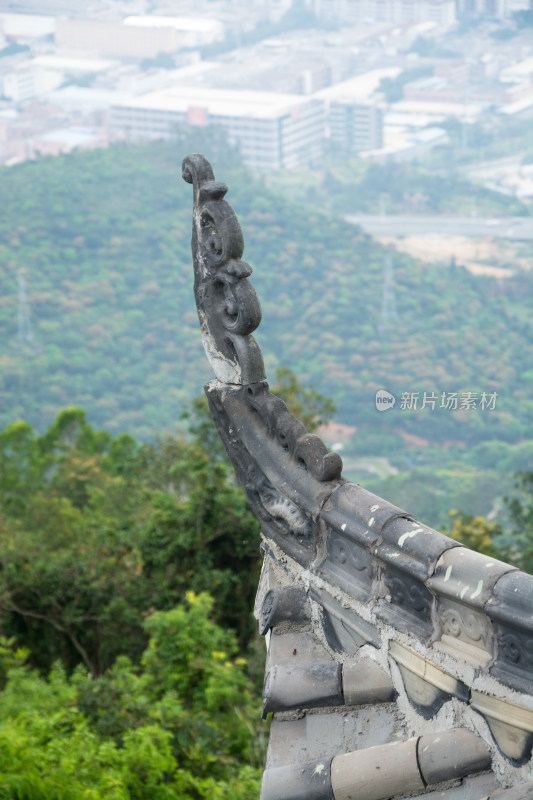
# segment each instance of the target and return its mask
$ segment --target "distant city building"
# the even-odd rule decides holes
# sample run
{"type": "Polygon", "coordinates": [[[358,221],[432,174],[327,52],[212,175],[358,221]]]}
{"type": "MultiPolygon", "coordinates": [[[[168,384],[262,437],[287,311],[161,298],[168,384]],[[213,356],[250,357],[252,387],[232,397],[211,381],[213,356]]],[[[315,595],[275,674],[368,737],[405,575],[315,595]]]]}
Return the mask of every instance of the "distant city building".
{"type": "Polygon", "coordinates": [[[4,96],[16,102],[23,102],[31,98],[45,94],[58,88],[66,81],[74,77],[85,76],[89,77],[108,70],[113,66],[114,62],[105,60],[66,58],[46,54],[29,60],[20,65],[9,75],[4,76],[4,96]]]}
{"type": "Polygon", "coordinates": [[[133,59],[153,58],[163,52],[174,52],[181,48],[196,47],[212,42],[223,37],[225,28],[219,21],[184,17],[128,17],[122,22],[61,19],[56,20],[56,43],[64,48],[93,52],[99,55],[133,59]]]}
{"type": "Polygon", "coordinates": [[[434,72],[435,77],[444,78],[453,84],[457,84],[463,86],[469,82],[474,71],[472,64],[465,60],[446,59],[435,65],[434,72]]]}
{"type": "Polygon", "coordinates": [[[223,23],[215,19],[200,17],[174,16],[144,15],[142,16],[129,16],[124,19],[124,25],[139,28],[160,29],[173,29],[179,34],[181,47],[198,47],[224,38],[225,28],[223,23]]]}
{"type": "Polygon", "coordinates": [[[0,82],[1,94],[6,98],[16,103],[24,102],[38,95],[41,90],[40,74],[36,69],[26,64],[24,64],[4,75],[0,82]]]}
{"type": "Polygon", "coordinates": [[[429,0],[422,12],[423,21],[431,21],[442,27],[449,27],[457,23],[455,0],[429,0]]]}
{"type": "Polygon", "coordinates": [[[502,19],[509,17],[514,13],[521,10],[527,10],[532,7],[530,0],[457,0],[457,13],[459,17],[475,18],[485,16],[502,19]]]}
{"type": "Polygon", "coordinates": [[[347,156],[351,156],[363,151],[379,149],[383,147],[383,112],[378,106],[370,104],[356,103],[348,101],[334,101],[330,104],[328,117],[331,141],[340,147],[347,156]]]}
{"type": "Polygon", "coordinates": [[[345,23],[356,23],[365,20],[396,23],[425,22],[431,21],[445,27],[453,25],[456,21],[456,13],[455,0],[309,0],[308,4],[319,18],[332,19],[345,23]]]}
{"type": "Polygon", "coordinates": [[[123,136],[134,139],[170,137],[178,125],[202,127],[209,125],[218,126],[224,129],[229,141],[239,145],[245,164],[251,168],[261,170],[302,167],[322,157],[325,128],[324,103],[320,100],[298,96],[261,92],[199,88],[195,87],[176,86],[172,88],[147,94],[115,105],[110,110],[110,133],[113,138],[123,136]]]}
{"type": "Polygon", "coordinates": [[[457,90],[455,86],[451,85],[448,79],[442,77],[432,76],[408,83],[403,88],[403,95],[404,99],[409,101],[432,102],[444,102],[453,103],[457,98],[457,90]]]}
{"type": "Polygon", "coordinates": [[[106,146],[107,142],[102,134],[90,129],[73,127],[53,130],[34,138],[31,143],[32,154],[51,155],[56,156],[62,153],[67,153],[75,149],[93,149],[106,146]]]}
{"type": "Polygon", "coordinates": [[[79,0],[46,0],[46,4],[41,0],[0,0],[0,12],[13,13],[15,4],[17,14],[27,16],[35,15],[36,16],[44,15],[50,18],[61,16],[75,17],[87,15],[91,13],[95,4],[89,1],[89,3],[80,3],[79,0]]]}
{"type": "Polygon", "coordinates": [[[49,35],[55,34],[55,21],[53,17],[32,14],[4,13],[0,13],[0,29],[10,40],[29,39],[38,38],[49,35]]]}

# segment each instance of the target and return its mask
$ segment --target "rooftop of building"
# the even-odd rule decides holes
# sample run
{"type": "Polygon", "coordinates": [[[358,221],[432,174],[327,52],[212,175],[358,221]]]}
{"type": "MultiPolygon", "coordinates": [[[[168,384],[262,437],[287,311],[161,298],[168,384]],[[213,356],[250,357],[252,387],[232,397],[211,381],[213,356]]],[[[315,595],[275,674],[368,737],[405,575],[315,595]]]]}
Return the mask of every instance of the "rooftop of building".
{"type": "Polygon", "coordinates": [[[481,114],[484,109],[484,104],[435,101],[407,100],[403,100],[393,105],[393,110],[403,113],[418,115],[422,114],[429,115],[434,115],[442,117],[453,116],[463,119],[475,119],[481,114]]]}
{"type": "Polygon", "coordinates": [[[97,132],[91,129],[85,128],[72,127],[70,128],[62,128],[53,130],[45,133],[37,137],[38,140],[45,142],[55,142],[67,145],[71,148],[86,144],[98,137],[97,132]]]}
{"type": "Polygon", "coordinates": [[[117,62],[108,59],[92,58],[87,58],[49,54],[43,54],[32,59],[30,63],[33,66],[40,67],[51,70],[74,72],[98,72],[111,69],[117,62]]]}
{"type": "Polygon", "coordinates": [[[126,93],[102,89],[97,89],[72,85],[60,88],[47,94],[46,97],[47,102],[51,104],[67,110],[78,111],[84,113],[101,109],[107,109],[112,105],[122,102],[132,96],[126,93]]]}
{"type": "Polygon", "coordinates": [[[199,154],[185,157],[182,177],[194,186],[193,253],[196,298],[206,353],[217,378],[205,386],[211,415],[261,527],[264,561],[255,608],[261,634],[266,636],[267,655],[263,696],[263,717],[272,716],[261,800],[399,800],[406,797],[449,800],[530,800],[533,795],[531,779],[533,716],[530,653],[532,629],[533,578],[510,564],[477,552],[415,520],[409,513],[342,477],[342,459],[291,415],[283,401],[269,392],[261,351],[249,334],[260,324],[261,314],[246,269],[241,269],[239,298],[248,298],[250,312],[245,333],[234,335],[228,348],[228,322],[212,288],[225,274],[235,279],[234,260],[225,254],[242,253],[242,231],[226,221],[233,218],[209,163],[199,154]],[[215,257],[212,252],[213,227],[201,226],[206,204],[221,245],[215,257]]]}
{"type": "Polygon", "coordinates": [[[385,78],[396,78],[402,70],[398,67],[386,67],[371,70],[354,76],[342,82],[318,91],[315,96],[326,101],[353,99],[356,98],[360,99],[369,98],[378,88],[381,82],[385,78]]]}
{"type": "Polygon", "coordinates": [[[166,111],[179,113],[188,111],[191,107],[204,108],[210,113],[217,116],[227,116],[263,119],[273,119],[283,114],[288,114],[309,103],[309,98],[304,96],[251,91],[247,90],[217,89],[206,87],[194,87],[181,85],[150,93],[138,97],[125,99],[114,105],[141,109],[166,111]]]}
{"type": "Polygon", "coordinates": [[[155,28],[160,27],[173,28],[179,31],[195,32],[200,33],[223,33],[224,26],[219,20],[202,17],[178,16],[141,15],[137,16],[129,16],[124,19],[124,24],[130,26],[155,28]]]}

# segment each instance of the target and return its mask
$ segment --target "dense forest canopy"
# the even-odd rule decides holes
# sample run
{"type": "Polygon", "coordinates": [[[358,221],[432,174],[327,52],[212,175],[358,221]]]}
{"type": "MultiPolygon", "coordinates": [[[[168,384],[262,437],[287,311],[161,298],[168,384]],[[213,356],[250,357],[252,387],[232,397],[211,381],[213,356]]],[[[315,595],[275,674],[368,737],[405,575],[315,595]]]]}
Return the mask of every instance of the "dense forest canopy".
{"type": "MultiPolygon", "coordinates": [[[[518,269],[507,279],[472,274],[458,264],[425,264],[383,247],[339,216],[332,217],[319,212],[320,196],[312,208],[279,194],[237,167],[225,153],[210,153],[217,177],[229,184],[228,198],[240,217],[245,237],[245,258],[255,267],[252,279],[263,305],[263,322],[256,335],[264,350],[269,376],[280,365],[289,365],[302,381],[336,400],[338,421],[357,427],[356,452],[388,456],[405,451],[405,434],[423,438],[442,454],[443,447],[472,460],[474,483],[479,469],[531,469],[533,456],[528,441],[533,411],[530,388],[533,374],[523,353],[533,340],[529,298],[533,289],[533,273],[518,269]],[[434,408],[401,409],[401,393],[471,393],[497,395],[496,407],[476,410],[434,408]],[[383,326],[384,265],[392,255],[397,316],[383,326]],[[395,394],[399,401],[389,414],[377,414],[374,394],[382,388],[395,394]]],[[[193,296],[190,246],[191,188],[180,179],[183,146],[176,141],[131,145],[38,160],[0,171],[3,205],[0,221],[0,425],[23,419],[43,432],[63,406],[83,406],[91,423],[116,435],[123,431],[145,440],[173,426],[211,374],[201,347],[193,296]],[[27,302],[21,301],[20,280],[25,284],[27,302]]],[[[445,491],[438,513],[432,499],[426,519],[434,525],[450,505],[469,507],[447,499],[445,491]]],[[[494,495],[495,472],[483,486],[484,499],[494,495]]],[[[391,478],[390,496],[397,501],[403,490],[391,478]]],[[[372,170],[354,190],[354,198],[371,178],[372,170]]],[[[459,484],[467,486],[471,478],[464,474],[459,484]]]]}
{"type": "MultiPolygon", "coordinates": [[[[181,181],[178,171],[182,155],[171,142],[117,147],[27,163],[1,171],[2,196],[1,241],[2,424],[21,417],[43,429],[66,404],[82,405],[96,425],[147,437],[173,423],[209,373],[201,352],[191,288],[190,224],[191,206],[190,187],[181,181]],[[19,308],[17,276],[25,279],[32,327],[33,341],[19,341],[17,323],[19,308]]],[[[523,272],[506,281],[472,275],[464,270],[417,264],[404,255],[394,255],[398,319],[386,334],[380,333],[384,250],[356,228],[287,202],[245,174],[215,166],[218,176],[230,183],[229,199],[238,211],[245,235],[245,256],[256,268],[253,280],[262,301],[265,316],[258,335],[271,362],[287,364],[303,378],[336,399],[342,422],[387,424],[372,412],[373,393],[384,384],[391,390],[499,391],[499,405],[490,418],[446,414],[428,421],[425,415],[404,422],[436,439],[461,438],[476,442],[488,437],[516,441],[524,434],[533,409],[527,388],[531,378],[520,354],[533,333],[528,303],[533,277],[523,272]]]]}

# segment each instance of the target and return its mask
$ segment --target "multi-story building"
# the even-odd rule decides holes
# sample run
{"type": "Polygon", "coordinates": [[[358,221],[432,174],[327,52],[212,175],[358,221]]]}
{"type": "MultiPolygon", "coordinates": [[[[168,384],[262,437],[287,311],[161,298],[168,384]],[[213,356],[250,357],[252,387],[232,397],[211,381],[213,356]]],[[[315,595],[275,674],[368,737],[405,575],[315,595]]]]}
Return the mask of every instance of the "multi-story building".
{"type": "Polygon", "coordinates": [[[170,138],[178,125],[205,127],[209,125],[223,127],[229,141],[240,147],[244,163],[251,168],[261,170],[302,167],[322,157],[325,126],[324,103],[320,100],[299,96],[260,92],[215,89],[181,86],[151,93],[114,105],[110,112],[110,133],[112,137],[143,138],[170,138]]]}
{"type": "Polygon", "coordinates": [[[453,103],[457,98],[457,89],[445,78],[433,76],[414,81],[407,84],[403,87],[403,96],[405,100],[423,102],[440,102],[453,103]]]}
{"type": "Polygon", "coordinates": [[[423,13],[424,17],[424,21],[431,21],[442,27],[449,27],[455,24],[457,20],[455,0],[430,0],[426,4],[423,13]]]}
{"type": "Polygon", "coordinates": [[[501,19],[509,17],[517,11],[528,10],[533,7],[530,0],[457,0],[457,12],[460,17],[466,17],[475,18],[483,16],[495,17],[501,19]]]}
{"type": "Polygon", "coordinates": [[[16,103],[22,103],[36,96],[41,89],[40,72],[30,65],[22,64],[6,74],[0,80],[0,90],[4,97],[16,103]]]}
{"type": "Polygon", "coordinates": [[[0,29],[9,39],[18,40],[34,39],[55,34],[55,20],[53,16],[48,16],[26,13],[7,13],[0,9],[0,29]]]}
{"type": "Polygon", "coordinates": [[[332,19],[345,23],[357,23],[363,20],[373,20],[377,22],[404,23],[433,21],[442,26],[447,27],[454,24],[456,20],[455,0],[309,0],[308,4],[319,18],[332,19]]]}
{"type": "Polygon", "coordinates": [[[363,151],[379,149],[383,147],[383,114],[381,109],[374,104],[357,103],[347,100],[331,101],[328,117],[331,141],[342,149],[347,156],[351,156],[363,151]]]}

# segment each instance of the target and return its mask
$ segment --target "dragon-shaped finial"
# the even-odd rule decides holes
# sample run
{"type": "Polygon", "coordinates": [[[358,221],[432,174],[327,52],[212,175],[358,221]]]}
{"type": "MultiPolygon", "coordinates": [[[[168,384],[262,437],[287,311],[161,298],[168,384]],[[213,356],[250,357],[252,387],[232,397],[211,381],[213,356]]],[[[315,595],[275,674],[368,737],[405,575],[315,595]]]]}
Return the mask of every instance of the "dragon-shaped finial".
{"type": "Polygon", "coordinates": [[[223,199],[228,189],[225,184],[215,181],[212,167],[203,155],[193,154],[184,158],[182,172],[184,180],[193,184],[194,194],[192,246],[195,276],[194,291],[206,354],[218,379],[227,384],[249,384],[264,380],[265,374],[261,351],[251,332],[255,330],[261,321],[261,307],[255,291],[248,278],[253,269],[245,262],[241,261],[244,245],[241,227],[233,208],[223,199]]]}
{"type": "Polygon", "coordinates": [[[270,393],[265,378],[264,364],[260,348],[251,334],[261,322],[261,308],[255,291],[248,278],[252,271],[251,267],[241,259],[244,248],[242,230],[234,210],[224,199],[227,189],[226,184],[216,181],[211,165],[202,154],[187,155],[183,162],[182,174],[185,181],[193,185],[194,195],[192,247],[195,277],[194,290],[205,350],[217,378],[226,387],[247,387],[238,397],[247,409],[261,419],[267,434],[278,443],[291,460],[309,472],[315,480],[322,482],[340,478],[343,462],[338,454],[329,452],[318,436],[308,433],[300,421],[291,415],[284,402],[270,393]]]}

